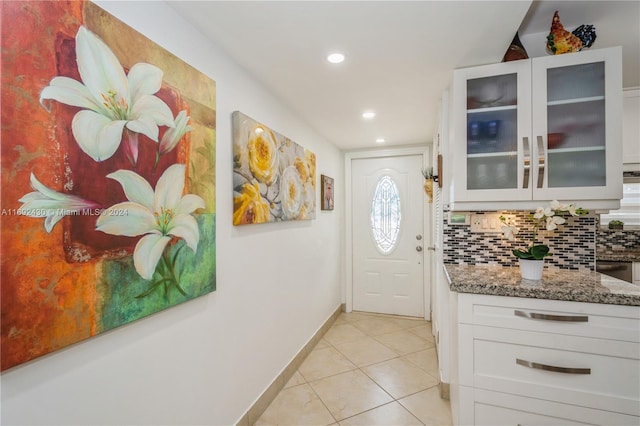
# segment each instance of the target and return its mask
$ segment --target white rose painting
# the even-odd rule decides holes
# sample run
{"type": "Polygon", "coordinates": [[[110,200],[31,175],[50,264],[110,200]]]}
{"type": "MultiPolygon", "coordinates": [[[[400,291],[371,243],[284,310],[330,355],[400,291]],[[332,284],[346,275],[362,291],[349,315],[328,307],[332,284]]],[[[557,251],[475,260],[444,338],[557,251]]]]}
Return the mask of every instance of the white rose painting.
{"type": "Polygon", "coordinates": [[[233,181],[234,199],[233,225],[239,225],[294,220],[306,220],[315,218],[316,161],[315,154],[237,110],[233,113],[234,151],[234,177],[233,181]]]}

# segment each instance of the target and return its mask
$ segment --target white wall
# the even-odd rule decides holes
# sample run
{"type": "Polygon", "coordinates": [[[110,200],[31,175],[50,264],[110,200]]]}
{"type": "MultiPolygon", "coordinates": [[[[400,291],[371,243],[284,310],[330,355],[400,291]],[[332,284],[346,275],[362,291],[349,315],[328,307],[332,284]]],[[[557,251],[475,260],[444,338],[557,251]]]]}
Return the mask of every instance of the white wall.
{"type": "Polygon", "coordinates": [[[224,425],[235,423],[337,307],[341,304],[343,204],[340,185],[343,181],[342,157],[340,151],[317,134],[238,66],[224,53],[181,19],[168,4],[161,2],[120,2],[98,1],[98,5],[215,80],[217,89],[217,291],[213,293],[12,369],[1,375],[2,425],[42,424],[51,425],[224,425]],[[336,209],[332,212],[316,211],[316,220],[236,227],[232,227],[232,171],[231,112],[239,110],[262,122],[316,153],[318,180],[321,173],[336,178],[336,209]]]}

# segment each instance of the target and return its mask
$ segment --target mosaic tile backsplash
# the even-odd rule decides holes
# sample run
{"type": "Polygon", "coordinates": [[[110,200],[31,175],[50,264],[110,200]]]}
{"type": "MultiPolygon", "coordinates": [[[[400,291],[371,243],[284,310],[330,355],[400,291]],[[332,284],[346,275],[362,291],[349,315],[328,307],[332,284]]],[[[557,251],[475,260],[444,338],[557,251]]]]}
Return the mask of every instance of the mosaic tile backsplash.
{"type": "MultiPolygon", "coordinates": [[[[530,212],[515,211],[503,213],[506,217],[513,217],[513,222],[520,230],[518,242],[511,242],[505,239],[501,233],[472,233],[470,225],[453,225],[448,223],[448,213],[445,210],[443,232],[443,257],[445,263],[462,264],[491,264],[505,266],[518,266],[517,258],[511,253],[512,249],[525,247],[531,236],[533,226],[528,220],[530,212]]],[[[544,241],[549,247],[553,255],[545,260],[547,267],[577,270],[595,270],[596,235],[598,226],[598,217],[591,214],[586,216],[576,217],[566,216],[567,222],[554,231],[540,231],[537,242],[544,241]]],[[[483,214],[487,212],[472,212],[476,214],[483,214]]]]}
{"type": "Polygon", "coordinates": [[[598,250],[626,251],[636,251],[640,250],[640,230],[618,230],[598,229],[596,238],[598,250]]]}

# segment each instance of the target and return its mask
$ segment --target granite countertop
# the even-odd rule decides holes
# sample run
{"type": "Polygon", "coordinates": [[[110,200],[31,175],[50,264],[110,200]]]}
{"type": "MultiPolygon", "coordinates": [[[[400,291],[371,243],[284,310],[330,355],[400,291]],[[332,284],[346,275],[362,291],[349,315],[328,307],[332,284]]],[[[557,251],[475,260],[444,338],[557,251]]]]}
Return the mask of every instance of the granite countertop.
{"type": "Polygon", "coordinates": [[[640,262],[640,250],[596,250],[596,261],[609,261],[632,262],[640,262]]]}
{"type": "Polygon", "coordinates": [[[572,301],[594,303],[640,306],[640,286],[595,272],[584,272],[545,268],[542,279],[538,281],[522,280],[519,267],[507,267],[488,265],[473,265],[445,264],[444,267],[451,291],[466,293],[572,301]]]}

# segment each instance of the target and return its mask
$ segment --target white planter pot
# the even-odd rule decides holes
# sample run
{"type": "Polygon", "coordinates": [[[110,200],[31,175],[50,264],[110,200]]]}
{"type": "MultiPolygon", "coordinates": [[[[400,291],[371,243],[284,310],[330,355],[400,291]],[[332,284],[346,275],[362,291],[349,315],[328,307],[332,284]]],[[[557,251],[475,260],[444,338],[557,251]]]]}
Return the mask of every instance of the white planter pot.
{"type": "Polygon", "coordinates": [[[541,280],[544,266],[544,260],[519,259],[519,263],[520,267],[521,275],[523,279],[532,280],[541,280]]]}

